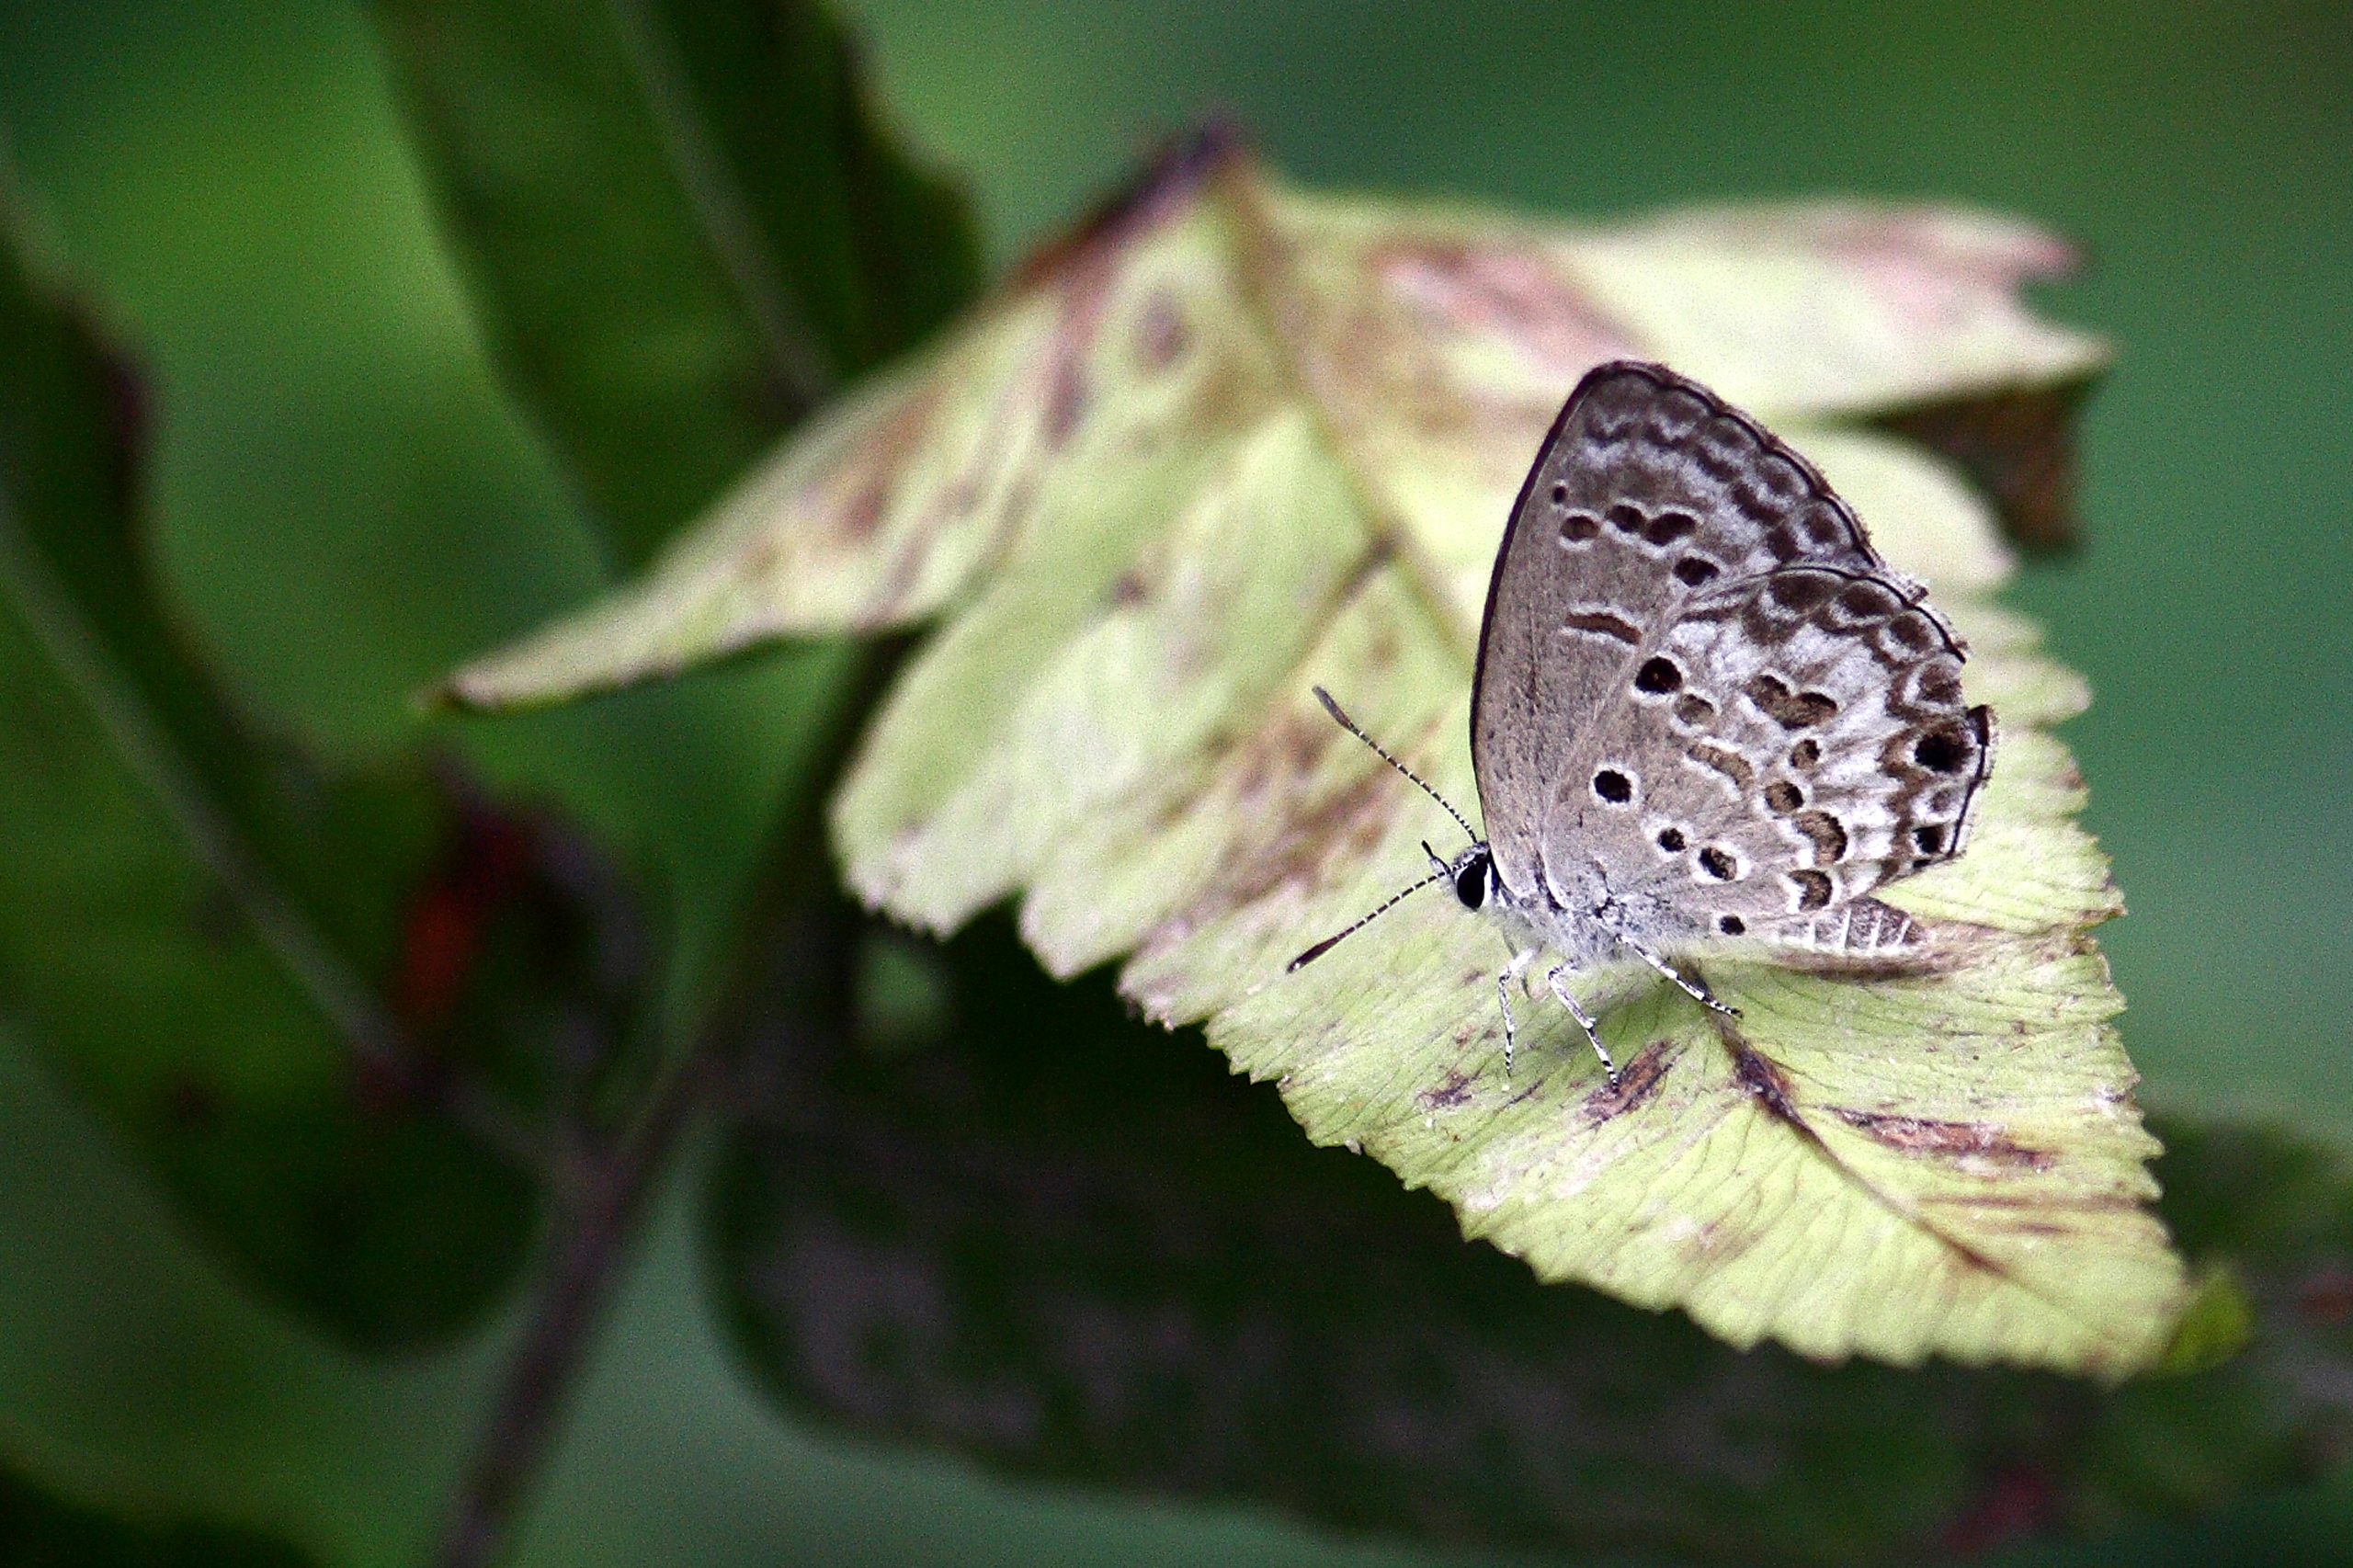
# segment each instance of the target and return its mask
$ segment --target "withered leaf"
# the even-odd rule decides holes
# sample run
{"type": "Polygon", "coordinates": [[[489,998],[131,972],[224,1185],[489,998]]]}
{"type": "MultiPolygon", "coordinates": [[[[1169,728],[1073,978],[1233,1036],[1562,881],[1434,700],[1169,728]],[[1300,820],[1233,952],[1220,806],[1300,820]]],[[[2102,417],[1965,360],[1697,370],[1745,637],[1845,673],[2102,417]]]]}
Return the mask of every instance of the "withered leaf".
{"type": "Polygon", "coordinates": [[[1689,1314],[1736,1345],[1774,1337],[1810,1356],[2016,1361],[2120,1376],[2162,1355],[2184,1296],[2181,1268],[2154,1217],[2132,1074],[2109,1021],[2120,1005],[2088,931],[2120,908],[2102,858],[2074,821],[2082,789],[2052,726],[2082,706],[2080,683],[2038,652],[2035,629],[1989,601],[2010,568],[1986,502],[1937,459],[1884,428],[1904,411],[2080,387],[2103,359],[2097,343],[2028,314],[2016,288],[2064,256],[2032,231],[1977,214],[1822,204],[1717,210],[1592,229],[1300,192],[1214,136],[1186,147],[946,342],[792,444],[643,584],[456,676],[453,696],[486,707],[556,699],[696,664],[769,637],[950,615],[886,700],[835,804],[835,839],[854,888],[903,920],[944,931],[1011,897],[1031,948],[1058,974],[1122,959],[1121,989],[1155,1019],[1201,1022],[1239,1069],[1275,1082],[1313,1139],[1361,1148],[1539,1273],[1689,1314]],[[1725,950],[1706,974],[1745,1015],[1734,1028],[1658,989],[1611,1013],[1605,1030],[1627,1074],[1612,1088],[1556,1011],[1534,1010],[1515,1078],[1504,1077],[1491,929],[1429,897],[1293,976],[1284,960],[1417,872],[1435,811],[1328,723],[1308,695],[1320,680],[1455,800],[1473,799],[1465,740],[1469,664],[1497,531],[1542,429],[1582,369],[1620,354],[1666,358],[1768,420],[1825,470],[1897,565],[1929,583],[1972,644],[1971,695],[2000,711],[2005,744],[1970,853],[1895,890],[1893,900],[1937,929],[1938,961],[1906,972],[1799,971],[1725,950]]]}

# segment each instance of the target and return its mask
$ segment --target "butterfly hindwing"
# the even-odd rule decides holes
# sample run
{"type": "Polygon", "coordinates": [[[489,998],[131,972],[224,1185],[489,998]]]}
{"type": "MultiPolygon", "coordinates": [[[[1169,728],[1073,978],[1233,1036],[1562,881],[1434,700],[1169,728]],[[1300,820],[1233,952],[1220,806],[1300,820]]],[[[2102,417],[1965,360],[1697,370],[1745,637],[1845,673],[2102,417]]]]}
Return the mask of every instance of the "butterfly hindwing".
{"type": "Polygon", "coordinates": [[[1808,462],[1704,389],[1660,367],[1622,362],[1597,369],[1571,394],[1523,489],[1498,555],[1482,639],[1472,722],[1474,766],[1496,865],[1507,886],[1533,891],[1540,877],[1557,896],[1597,868],[1631,936],[1658,946],[1697,937],[1805,928],[1871,889],[1955,853],[1992,752],[1990,715],[1960,703],[1961,645],[1912,584],[1878,559],[1857,520],[1808,462]]]}
{"type": "Polygon", "coordinates": [[[1597,717],[1596,746],[1628,777],[1628,799],[1613,804],[1588,789],[1575,813],[1554,821],[1552,840],[1593,846],[1609,864],[1611,887],[1658,939],[1768,933],[1780,920],[1815,916],[1957,853],[1993,748],[1989,713],[1961,701],[1961,649],[1942,622],[1906,597],[1901,583],[1876,574],[1799,562],[1689,602],[1643,651],[1625,701],[1597,717]]]}

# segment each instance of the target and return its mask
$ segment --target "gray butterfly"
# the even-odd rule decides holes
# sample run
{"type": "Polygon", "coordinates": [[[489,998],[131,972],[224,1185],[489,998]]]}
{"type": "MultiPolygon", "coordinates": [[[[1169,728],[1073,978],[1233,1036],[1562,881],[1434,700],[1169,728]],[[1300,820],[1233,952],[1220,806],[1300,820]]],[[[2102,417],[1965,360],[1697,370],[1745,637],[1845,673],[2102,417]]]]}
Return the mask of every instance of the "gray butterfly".
{"type": "MultiPolygon", "coordinates": [[[[1508,994],[1542,953],[1558,955],[1545,979],[1616,1076],[1594,1019],[1565,984],[1574,971],[1639,960],[1710,1007],[1729,1012],[1676,957],[1712,945],[1759,944],[1840,955],[1900,956],[1926,941],[1911,918],[1868,895],[1875,889],[1958,855],[1995,750],[1991,710],[1961,703],[1963,644],[1915,585],[1877,556],[1856,517],[1803,458],[1701,386],[1658,365],[1617,361],[1591,370],[1571,394],[1545,440],[1506,525],[1490,584],[1474,679],[1470,737],[1486,838],[1446,805],[1473,842],[1449,860],[1427,848],[1433,873],[1291,962],[1295,971],[1418,888],[1448,881],[1463,904],[1495,918],[1515,952],[1498,980],[1508,1066],[1516,1032],[1508,994]]],[[[1359,730],[1319,687],[1332,716],[1427,791],[1422,781],[1359,730]]]]}

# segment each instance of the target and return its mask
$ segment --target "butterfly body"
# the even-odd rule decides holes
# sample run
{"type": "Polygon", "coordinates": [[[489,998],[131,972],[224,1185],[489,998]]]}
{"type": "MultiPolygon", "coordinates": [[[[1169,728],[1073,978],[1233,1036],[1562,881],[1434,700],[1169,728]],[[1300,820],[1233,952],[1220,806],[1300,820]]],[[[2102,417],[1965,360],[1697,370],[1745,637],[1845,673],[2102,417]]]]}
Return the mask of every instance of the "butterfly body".
{"type": "Polygon", "coordinates": [[[1545,881],[1522,891],[1505,882],[1495,864],[1491,846],[1481,840],[1459,854],[1449,869],[1458,899],[1468,909],[1486,915],[1518,952],[1535,949],[1559,954],[1572,969],[1585,969],[1633,958],[1620,940],[1620,930],[1631,930],[1638,936],[1655,924],[1656,912],[1615,903],[1599,867],[1569,878],[1570,886],[1558,892],[1545,881]]]}
{"type": "Polygon", "coordinates": [[[1962,644],[1917,585],[1879,558],[1855,516],[1803,458],[1699,385],[1661,366],[1621,361],[1596,368],[1573,391],[1535,460],[1503,534],[1483,620],[1471,716],[1472,756],[1487,832],[1428,879],[1450,879],[1461,902],[1495,920],[1515,954],[1499,987],[1511,1044],[1510,988],[1542,954],[1554,956],[1544,978],[1603,1053],[1595,1023],[1565,983],[1578,971],[1638,960],[1709,1006],[1721,1007],[1677,955],[1724,945],[1874,956],[1909,949],[1925,939],[1918,926],[1870,893],[1959,854],[1995,749],[1991,712],[1961,701],[1962,644]]]}

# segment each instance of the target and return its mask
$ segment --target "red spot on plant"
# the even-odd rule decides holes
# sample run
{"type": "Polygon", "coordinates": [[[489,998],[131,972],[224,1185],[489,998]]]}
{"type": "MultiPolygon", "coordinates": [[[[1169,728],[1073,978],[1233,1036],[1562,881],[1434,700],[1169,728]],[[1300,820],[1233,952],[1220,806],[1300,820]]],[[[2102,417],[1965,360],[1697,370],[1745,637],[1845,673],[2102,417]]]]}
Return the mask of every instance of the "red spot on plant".
{"type": "Polygon", "coordinates": [[[1975,1500],[1948,1527],[1939,1544],[1947,1554],[1968,1557],[2002,1546],[2054,1534],[2063,1520],[2063,1499],[2055,1482],[2042,1468],[2020,1463],[1996,1471],[1975,1500]]]}
{"type": "Polygon", "coordinates": [[[428,1032],[447,1025],[458,1007],[494,917],[528,878],[532,847],[529,831],[512,817],[480,810],[460,813],[455,836],[440,865],[413,895],[403,927],[392,999],[398,1017],[412,1027],[428,1032]]]}
{"type": "Polygon", "coordinates": [[[2324,1269],[2305,1278],[2296,1292],[2296,1310],[2307,1322],[2317,1325],[2335,1326],[2353,1320],[2353,1270],[2324,1269]]]}

